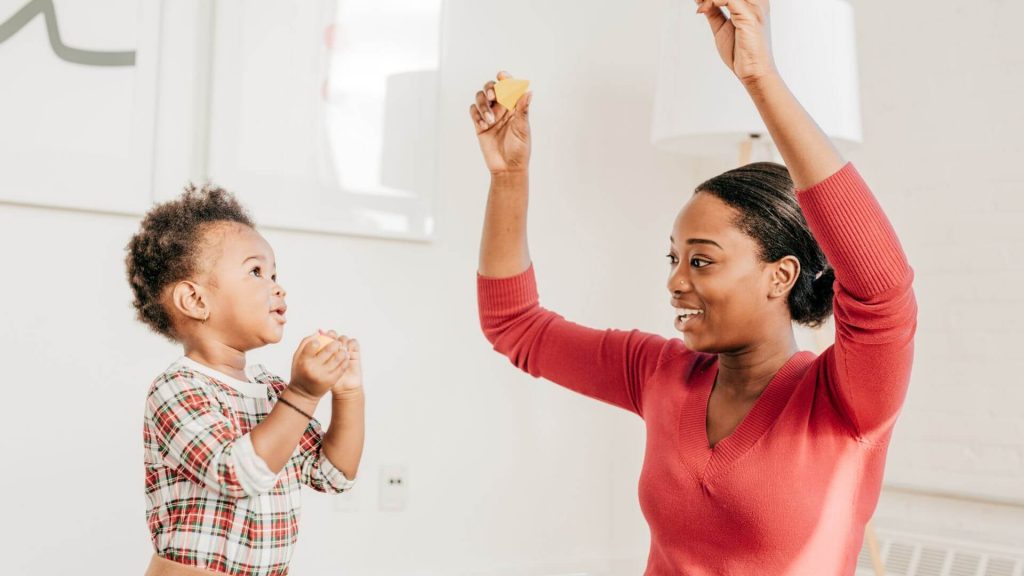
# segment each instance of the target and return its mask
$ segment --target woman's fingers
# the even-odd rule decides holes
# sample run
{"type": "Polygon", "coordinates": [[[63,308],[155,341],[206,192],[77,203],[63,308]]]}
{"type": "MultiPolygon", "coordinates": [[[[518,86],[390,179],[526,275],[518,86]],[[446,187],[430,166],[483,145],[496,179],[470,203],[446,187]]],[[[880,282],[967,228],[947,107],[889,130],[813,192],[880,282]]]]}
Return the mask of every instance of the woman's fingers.
{"type": "MultiPolygon", "coordinates": [[[[514,114],[499,104],[496,98],[495,87],[496,81],[492,80],[485,83],[482,89],[476,93],[474,102],[470,107],[470,116],[477,128],[477,134],[493,129],[502,129],[512,118],[514,114]]],[[[500,71],[496,76],[498,82],[513,77],[505,71],[500,71]]],[[[521,105],[516,107],[524,112],[529,101],[525,94],[521,101],[521,105]]]]}
{"type": "Polygon", "coordinates": [[[725,7],[729,12],[729,18],[743,20],[750,19],[754,21],[760,21],[762,12],[767,11],[767,3],[763,0],[710,0],[720,12],[725,7]]]}
{"type": "Polygon", "coordinates": [[[514,115],[507,110],[502,107],[499,107],[500,109],[497,120],[491,127],[497,132],[501,132],[509,123],[513,119],[514,115]]]}
{"type": "Polygon", "coordinates": [[[720,29],[728,23],[729,19],[721,8],[710,2],[707,2],[708,6],[703,12],[707,18],[713,34],[717,34],[720,29]]]}
{"type": "MultiPolygon", "coordinates": [[[[495,89],[496,81],[490,81],[485,84],[484,89],[489,109],[495,114],[495,123],[500,123],[508,112],[497,100],[495,89]]],[[[498,80],[503,80],[512,77],[503,71],[497,74],[498,80]]]]}
{"type": "Polygon", "coordinates": [[[489,125],[494,123],[496,119],[485,94],[482,90],[476,93],[476,105],[480,113],[482,119],[484,119],[489,125]]]}
{"type": "Polygon", "coordinates": [[[525,116],[529,114],[529,108],[532,101],[532,91],[526,91],[521,98],[516,108],[525,116]]]}
{"type": "Polygon", "coordinates": [[[473,121],[477,127],[480,132],[487,130],[489,126],[486,121],[484,121],[475,103],[470,106],[470,114],[473,121]]]}

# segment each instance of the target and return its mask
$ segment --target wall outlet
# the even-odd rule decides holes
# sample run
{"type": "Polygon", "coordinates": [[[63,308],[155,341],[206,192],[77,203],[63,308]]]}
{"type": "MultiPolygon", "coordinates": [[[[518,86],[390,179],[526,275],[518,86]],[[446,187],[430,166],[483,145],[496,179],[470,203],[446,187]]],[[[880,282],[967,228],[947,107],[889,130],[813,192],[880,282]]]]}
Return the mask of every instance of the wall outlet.
{"type": "Polygon", "coordinates": [[[408,478],[403,466],[391,465],[385,465],[380,468],[378,502],[379,509],[383,511],[400,511],[405,509],[408,489],[408,478]]]}

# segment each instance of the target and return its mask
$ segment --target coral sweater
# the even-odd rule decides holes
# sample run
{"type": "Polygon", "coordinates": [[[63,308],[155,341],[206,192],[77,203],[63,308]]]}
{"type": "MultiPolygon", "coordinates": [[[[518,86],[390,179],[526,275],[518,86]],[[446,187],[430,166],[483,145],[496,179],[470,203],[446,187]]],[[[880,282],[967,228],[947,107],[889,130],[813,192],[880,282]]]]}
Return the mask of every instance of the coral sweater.
{"type": "Polygon", "coordinates": [[[479,313],[484,333],[496,349],[528,373],[638,414],[646,425],[646,449],[639,487],[640,506],[652,532],[646,575],[853,575],[865,527],[877,504],[889,440],[910,379],[917,308],[912,288],[913,273],[889,221],[854,167],[849,164],[824,181],[797,194],[804,216],[835,272],[835,343],[820,355],[799,351],[783,365],[737,429],[711,449],[706,432],[706,410],[718,367],[717,356],[688,350],[682,341],[636,331],[596,330],[575,324],[540,306],[532,267],[516,277],[495,279],[478,276],[479,313]]]}

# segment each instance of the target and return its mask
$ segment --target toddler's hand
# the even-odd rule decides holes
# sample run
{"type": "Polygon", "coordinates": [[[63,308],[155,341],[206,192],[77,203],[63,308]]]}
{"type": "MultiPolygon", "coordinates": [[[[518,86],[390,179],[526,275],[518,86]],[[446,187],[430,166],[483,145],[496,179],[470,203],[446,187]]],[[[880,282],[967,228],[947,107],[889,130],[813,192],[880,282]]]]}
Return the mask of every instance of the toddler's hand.
{"type": "Polygon", "coordinates": [[[331,390],[349,365],[348,351],[342,343],[332,337],[324,339],[324,334],[319,333],[304,338],[294,354],[289,388],[314,400],[318,399],[331,390]]]}

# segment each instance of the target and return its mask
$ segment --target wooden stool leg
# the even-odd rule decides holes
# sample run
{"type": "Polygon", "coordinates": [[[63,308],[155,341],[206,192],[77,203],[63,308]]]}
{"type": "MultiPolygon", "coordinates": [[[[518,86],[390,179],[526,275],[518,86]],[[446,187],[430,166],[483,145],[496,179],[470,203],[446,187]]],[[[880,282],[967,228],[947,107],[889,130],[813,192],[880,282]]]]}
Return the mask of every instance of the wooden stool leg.
{"type": "Polygon", "coordinates": [[[885,576],[885,568],[882,559],[875,532],[871,522],[869,521],[866,526],[865,533],[865,539],[874,570],[875,576],[885,576]]]}

